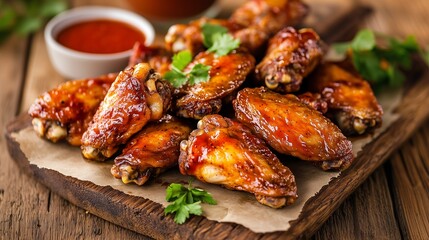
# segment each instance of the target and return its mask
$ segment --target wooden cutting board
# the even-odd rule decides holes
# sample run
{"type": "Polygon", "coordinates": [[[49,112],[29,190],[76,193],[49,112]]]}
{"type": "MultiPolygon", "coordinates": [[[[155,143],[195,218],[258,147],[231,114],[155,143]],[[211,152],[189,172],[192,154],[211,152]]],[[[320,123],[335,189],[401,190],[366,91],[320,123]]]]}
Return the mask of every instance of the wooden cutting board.
{"type": "MultiPolygon", "coordinates": [[[[212,238],[221,239],[227,238],[248,239],[262,238],[271,239],[303,237],[311,236],[318,227],[322,224],[347,196],[353,192],[388,156],[392,151],[408,138],[411,134],[429,114],[429,110],[426,106],[429,102],[429,74],[426,72],[420,75],[410,76],[414,81],[404,94],[404,98],[398,108],[399,119],[390,126],[388,130],[383,133],[371,143],[367,145],[359,155],[353,165],[321,190],[318,194],[306,203],[299,218],[292,222],[288,231],[263,234],[257,234],[238,224],[222,223],[211,221],[203,217],[193,217],[186,224],[180,225],[175,224],[170,218],[164,218],[163,206],[143,198],[132,196],[109,187],[101,187],[90,182],[64,176],[59,172],[29,164],[25,154],[11,135],[31,125],[29,116],[23,115],[19,117],[8,125],[6,134],[9,152],[21,168],[55,192],[76,205],[83,208],[96,215],[121,226],[158,239],[178,238],[183,239],[195,238],[202,239],[212,238]]],[[[328,42],[340,39],[353,33],[353,28],[357,26],[363,16],[368,12],[367,8],[355,7],[351,12],[323,27],[319,31],[323,33],[324,39],[328,42]]]]}

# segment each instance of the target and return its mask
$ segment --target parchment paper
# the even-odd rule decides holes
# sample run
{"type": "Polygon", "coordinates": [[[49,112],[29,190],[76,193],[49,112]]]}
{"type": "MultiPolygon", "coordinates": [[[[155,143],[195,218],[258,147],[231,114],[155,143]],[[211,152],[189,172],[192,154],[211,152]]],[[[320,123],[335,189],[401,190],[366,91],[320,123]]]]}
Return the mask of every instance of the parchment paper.
{"type": "MultiPolygon", "coordinates": [[[[209,219],[222,222],[233,222],[244,226],[255,232],[260,233],[278,231],[286,231],[290,226],[289,221],[297,219],[306,201],[317,193],[325,185],[329,183],[331,179],[339,176],[338,172],[325,172],[304,161],[289,161],[285,164],[290,168],[296,177],[299,198],[293,205],[280,209],[274,209],[262,205],[257,202],[252,194],[228,190],[216,185],[205,184],[195,180],[192,184],[210,192],[217,201],[217,205],[203,204],[203,215],[209,219]]],[[[103,163],[87,161],[81,157],[80,149],[66,144],[53,144],[38,137],[30,126],[17,133],[13,133],[12,137],[20,144],[21,149],[25,154],[30,163],[36,165],[40,168],[45,168],[55,170],[66,176],[70,176],[78,179],[92,182],[100,186],[110,186],[127,194],[142,197],[166,206],[168,204],[165,200],[165,186],[161,183],[167,183],[188,181],[190,176],[182,176],[178,170],[169,171],[161,175],[159,180],[150,182],[143,186],[139,186],[131,184],[126,185],[111,176],[110,169],[113,163],[108,161],[103,163]]],[[[353,150],[355,155],[368,143],[382,132],[399,117],[393,111],[400,101],[402,93],[399,91],[389,92],[377,97],[384,110],[383,125],[371,136],[365,138],[353,139],[353,150]]]]}

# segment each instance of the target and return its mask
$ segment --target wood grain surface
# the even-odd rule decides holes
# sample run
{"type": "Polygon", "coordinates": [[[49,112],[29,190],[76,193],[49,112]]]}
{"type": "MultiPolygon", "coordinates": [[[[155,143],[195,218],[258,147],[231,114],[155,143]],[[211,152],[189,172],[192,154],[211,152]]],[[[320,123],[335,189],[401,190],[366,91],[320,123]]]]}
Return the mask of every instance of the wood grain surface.
{"type": "MultiPolygon", "coordinates": [[[[6,123],[10,122],[19,113],[24,112],[37,95],[64,80],[55,73],[47,59],[42,35],[39,33],[32,37],[25,39],[15,37],[0,46],[1,85],[0,106],[2,106],[0,150],[0,239],[147,239],[144,236],[110,223],[83,210],[66,201],[20,170],[7,153],[4,135],[6,123]]],[[[412,239],[427,239],[429,226],[428,209],[429,121],[425,121],[422,127],[398,150],[393,153],[387,162],[371,175],[367,181],[350,196],[315,234],[314,239],[397,239],[401,238],[412,239]]],[[[411,34],[415,35],[420,43],[425,46],[429,41],[429,20],[427,16],[429,9],[429,2],[425,0],[408,1],[394,0],[362,1],[375,7],[374,16],[366,21],[364,25],[379,31],[400,36],[411,34]]],[[[87,1],[81,0],[72,2],[77,5],[83,5],[89,2],[100,4],[122,5],[115,1],[87,1]]],[[[413,111],[408,114],[418,114],[413,111]]]]}

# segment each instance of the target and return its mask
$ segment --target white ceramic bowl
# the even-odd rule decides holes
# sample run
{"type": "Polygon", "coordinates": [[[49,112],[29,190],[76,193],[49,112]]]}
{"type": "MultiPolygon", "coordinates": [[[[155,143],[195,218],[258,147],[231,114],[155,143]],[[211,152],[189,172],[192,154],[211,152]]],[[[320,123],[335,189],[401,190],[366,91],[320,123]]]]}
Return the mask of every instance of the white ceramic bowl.
{"type": "Polygon", "coordinates": [[[131,49],[123,52],[108,54],[97,54],[80,52],[66,47],[56,41],[56,37],[59,32],[70,25],[85,21],[99,19],[107,19],[114,20],[126,23],[140,30],[145,36],[145,44],[149,45],[153,42],[155,33],[152,25],[144,18],[132,12],[121,9],[108,7],[90,6],[92,7],[81,7],[72,9],[59,14],[49,21],[45,29],[44,34],[48,52],[51,62],[56,70],[63,76],[70,79],[77,79],[97,76],[113,72],[118,72],[124,69],[127,64],[132,51],[131,49]]]}

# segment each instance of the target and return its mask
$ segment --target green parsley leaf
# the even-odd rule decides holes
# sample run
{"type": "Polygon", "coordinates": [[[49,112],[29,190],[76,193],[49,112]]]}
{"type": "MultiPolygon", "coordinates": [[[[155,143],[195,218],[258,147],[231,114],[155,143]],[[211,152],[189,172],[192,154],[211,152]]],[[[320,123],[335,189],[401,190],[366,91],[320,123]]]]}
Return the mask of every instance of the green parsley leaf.
{"type": "Polygon", "coordinates": [[[359,31],[351,42],[337,43],[332,46],[337,53],[345,55],[350,54],[355,69],[360,73],[362,77],[370,82],[375,89],[380,89],[385,86],[394,87],[400,86],[404,82],[405,77],[401,71],[403,69],[410,69],[412,64],[411,55],[419,52],[429,65],[429,58],[419,46],[414,36],[409,36],[403,41],[387,36],[377,36],[385,40],[387,46],[381,47],[376,45],[376,34],[367,28],[363,30],[359,31]]]}
{"type": "Polygon", "coordinates": [[[206,46],[209,52],[214,52],[216,56],[223,56],[229,54],[233,50],[238,48],[240,44],[239,40],[234,38],[231,34],[228,33],[228,29],[224,27],[219,25],[215,25],[206,23],[202,26],[203,40],[204,46],[206,46]]]}
{"type": "Polygon", "coordinates": [[[229,34],[223,34],[217,33],[213,35],[213,45],[206,51],[213,52],[218,56],[222,56],[226,55],[233,50],[239,47],[240,43],[239,39],[235,39],[229,34]]]}
{"type": "Polygon", "coordinates": [[[217,33],[225,34],[228,33],[228,29],[220,25],[205,23],[202,27],[203,39],[203,43],[205,47],[210,48],[213,44],[213,35],[215,35],[217,33]]]}
{"type": "Polygon", "coordinates": [[[173,60],[171,66],[172,70],[165,73],[164,75],[164,79],[168,80],[175,88],[179,88],[188,82],[191,86],[192,85],[207,81],[210,79],[209,72],[212,66],[207,66],[200,63],[194,65],[190,71],[186,72],[183,71],[186,67],[192,60],[192,56],[191,52],[185,50],[178,53],[173,56],[173,60]]]}
{"type": "Polygon", "coordinates": [[[374,33],[370,30],[369,29],[366,29],[359,31],[351,43],[351,48],[355,51],[367,51],[371,50],[376,46],[376,42],[374,33]]]}
{"type": "Polygon", "coordinates": [[[165,214],[175,214],[174,221],[179,224],[183,224],[191,215],[201,215],[202,213],[201,203],[203,202],[211,204],[216,204],[216,202],[211,195],[207,192],[201,189],[192,187],[190,182],[188,187],[184,187],[182,184],[172,183],[167,187],[166,192],[166,200],[172,203],[167,206],[164,211],[165,214]]]}
{"type": "Polygon", "coordinates": [[[179,71],[182,71],[192,60],[192,55],[190,51],[186,50],[185,50],[178,53],[173,56],[172,65],[174,67],[179,71]]]}
{"type": "Polygon", "coordinates": [[[170,82],[173,86],[173,87],[178,88],[185,84],[186,84],[187,80],[188,80],[186,76],[187,75],[180,71],[174,70],[168,71],[170,72],[165,73],[164,78],[170,82]]]}
{"type": "Polygon", "coordinates": [[[198,63],[193,67],[189,73],[189,84],[193,85],[199,83],[208,81],[210,77],[209,75],[209,71],[211,68],[211,66],[207,66],[200,63],[198,63]]]}

